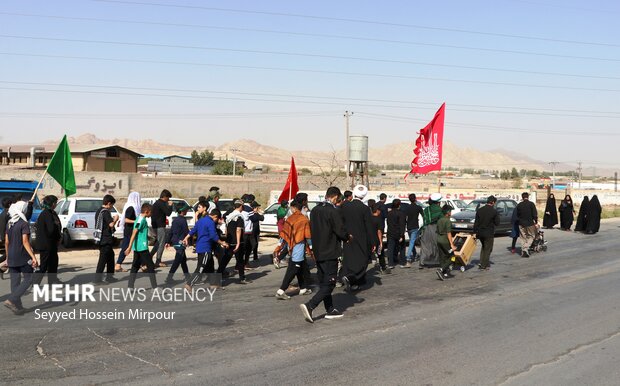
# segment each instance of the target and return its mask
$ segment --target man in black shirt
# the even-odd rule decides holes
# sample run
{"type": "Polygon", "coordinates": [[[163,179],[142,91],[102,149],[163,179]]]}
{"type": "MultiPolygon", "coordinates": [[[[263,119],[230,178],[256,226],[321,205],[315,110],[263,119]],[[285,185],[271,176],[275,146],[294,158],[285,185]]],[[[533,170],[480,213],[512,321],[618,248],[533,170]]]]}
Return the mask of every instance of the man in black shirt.
{"type": "Polygon", "coordinates": [[[173,202],[169,200],[172,196],[171,192],[164,188],[161,193],[159,199],[153,204],[151,214],[151,225],[156,235],[157,239],[150,253],[152,258],[157,253],[157,257],[155,263],[155,267],[159,267],[166,266],[166,264],[161,262],[163,253],[165,248],[166,234],[166,218],[172,214],[172,206],[173,202]]]}
{"type": "Polygon", "coordinates": [[[390,274],[391,270],[387,266],[385,259],[385,255],[383,249],[384,222],[381,216],[381,211],[376,203],[370,206],[372,217],[371,216],[372,229],[375,236],[373,240],[375,248],[375,252],[378,259],[379,268],[381,273],[385,273],[390,274]]]}
{"type": "Polygon", "coordinates": [[[341,190],[336,187],[329,187],[326,193],[326,200],[311,211],[311,219],[312,248],[316,261],[318,278],[320,283],[319,289],[312,299],[307,304],[301,304],[300,307],[306,321],[313,323],[312,311],[323,301],[326,311],[325,319],[332,319],[342,318],[343,314],[334,307],[331,293],[336,285],[338,270],[338,259],[342,254],[342,241],[351,241],[351,236],[346,233],[341,215],[336,206],[341,197],[341,190]]]}
{"type": "MultiPolygon", "coordinates": [[[[406,228],[406,216],[400,209],[401,202],[400,199],[394,199],[392,203],[392,207],[387,216],[387,231],[388,253],[388,257],[390,268],[394,268],[399,261],[399,254],[402,255],[404,243],[404,235],[406,228]]],[[[403,268],[410,268],[412,264],[402,261],[400,267],[403,268]]]]}
{"type": "Polygon", "coordinates": [[[58,255],[58,245],[62,236],[61,230],[62,228],[60,220],[55,210],[58,199],[55,195],[46,195],[43,200],[43,210],[39,215],[36,222],[37,235],[36,242],[36,248],[40,254],[40,274],[34,279],[34,283],[39,284],[43,279],[42,274],[48,274],[48,280],[49,284],[61,284],[57,277],[59,260],[58,255]]]}
{"type": "Polygon", "coordinates": [[[487,198],[487,205],[480,207],[476,213],[473,231],[476,238],[480,240],[482,245],[481,249],[480,258],[479,269],[484,270],[490,270],[490,256],[493,250],[495,227],[500,224],[500,218],[495,206],[497,199],[492,195],[487,198]]]}
{"type": "Polygon", "coordinates": [[[236,265],[235,267],[239,274],[239,284],[247,284],[252,282],[245,278],[245,258],[244,260],[245,251],[243,241],[243,236],[245,224],[242,213],[244,204],[242,200],[236,199],[233,204],[235,209],[226,217],[227,241],[229,247],[226,252],[226,262],[230,261],[233,254],[236,259],[236,265]]]}
{"type": "Polygon", "coordinates": [[[113,278],[114,268],[114,253],[113,248],[114,240],[113,235],[116,223],[119,219],[118,215],[111,216],[111,210],[116,201],[114,197],[106,194],[103,198],[103,206],[99,208],[95,214],[96,230],[101,230],[99,246],[100,251],[99,258],[96,269],[95,281],[102,284],[117,281],[113,278]],[[104,267],[106,267],[107,276],[105,281],[102,279],[104,267]]]}
{"type": "Polygon", "coordinates": [[[417,253],[416,254],[415,244],[419,231],[419,216],[422,214],[423,208],[417,204],[417,198],[415,194],[410,194],[409,196],[410,204],[403,208],[406,216],[406,226],[409,237],[409,244],[406,255],[407,263],[406,265],[411,266],[413,261],[415,261],[417,253]]]}
{"type": "Polygon", "coordinates": [[[538,214],[534,203],[530,202],[528,193],[524,192],[522,195],[522,202],[519,203],[516,208],[518,221],[519,225],[520,237],[522,245],[522,257],[528,258],[530,255],[530,248],[536,235],[538,219],[538,214]]]}

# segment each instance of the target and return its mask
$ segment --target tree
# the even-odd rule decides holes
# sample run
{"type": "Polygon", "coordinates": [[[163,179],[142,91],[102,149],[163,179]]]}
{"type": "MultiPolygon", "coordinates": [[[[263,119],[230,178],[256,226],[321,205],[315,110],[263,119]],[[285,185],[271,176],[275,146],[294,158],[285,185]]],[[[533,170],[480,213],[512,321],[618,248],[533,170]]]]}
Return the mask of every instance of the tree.
{"type": "Polygon", "coordinates": [[[311,182],[314,186],[320,189],[323,189],[328,187],[337,185],[338,182],[346,178],[346,173],[339,168],[343,161],[338,160],[336,151],[332,149],[331,156],[328,162],[328,165],[322,165],[318,162],[312,161],[310,162],[321,171],[317,174],[321,180],[321,185],[311,182]]]}
{"type": "MultiPolygon", "coordinates": [[[[212,174],[217,175],[233,175],[233,162],[231,161],[222,160],[215,162],[212,172],[212,174]]],[[[244,175],[244,170],[240,167],[236,167],[236,175],[244,175]]]]}
{"type": "Polygon", "coordinates": [[[306,168],[301,168],[299,171],[299,175],[312,175],[312,171],[310,169],[306,168]]]}
{"type": "Polygon", "coordinates": [[[199,153],[197,150],[192,151],[191,156],[191,162],[196,166],[210,166],[214,165],[214,153],[206,149],[199,153]]]}
{"type": "Polygon", "coordinates": [[[510,173],[510,178],[515,179],[519,178],[520,176],[518,170],[514,167],[513,167],[510,173]]]}

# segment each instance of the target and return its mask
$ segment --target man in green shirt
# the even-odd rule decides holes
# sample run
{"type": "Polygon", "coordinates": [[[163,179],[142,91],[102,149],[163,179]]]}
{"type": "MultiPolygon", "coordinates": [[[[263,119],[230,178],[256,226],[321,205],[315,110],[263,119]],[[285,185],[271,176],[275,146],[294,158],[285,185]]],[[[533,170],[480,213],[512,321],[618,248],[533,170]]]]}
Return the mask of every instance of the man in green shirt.
{"type": "Polygon", "coordinates": [[[452,207],[446,203],[441,209],[444,216],[437,221],[437,246],[439,250],[440,264],[440,268],[437,269],[436,273],[440,280],[444,280],[455,276],[451,272],[451,268],[450,268],[454,254],[455,247],[453,242],[452,233],[452,227],[450,219],[452,207]]]}

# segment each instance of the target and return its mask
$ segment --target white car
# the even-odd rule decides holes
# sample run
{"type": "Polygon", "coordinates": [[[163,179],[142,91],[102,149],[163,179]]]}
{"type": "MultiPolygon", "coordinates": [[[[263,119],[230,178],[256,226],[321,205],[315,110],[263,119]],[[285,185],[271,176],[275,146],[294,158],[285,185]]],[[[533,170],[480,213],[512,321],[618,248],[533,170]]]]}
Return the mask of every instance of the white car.
{"type": "MultiPolygon", "coordinates": [[[[96,221],[95,216],[96,211],[103,206],[103,198],[71,197],[66,199],[62,199],[58,202],[55,210],[58,215],[61,222],[62,230],[62,243],[65,248],[70,248],[75,241],[94,241],[93,235],[96,221]]],[[[115,229],[114,238],[118,240],[123,239],[123,233],[122,229],[115,229]]],[[[112,215],[118,214],[117,209],[111,208],[112,215]]]]}
{"type": "MultiPolygon", "coordinates": [[[[260,222],[261,233],[278,235],[277,218],[277,211],[280,206],[280,203],[274,203],[267,208],[264,212],[264,220],[260,222]]],[[[320,202],[318,201],[308,201],[308,207],[310,211],[320,202]]]]}
{"type": "MultiPolygon", "coordinates": [[[[166,228],[169,229],[173,220],[179,215],[176,211],[176,205],[179,203],[183,203],[189,206],[188,202],[182,199],[172,198],[169,200],[172,201],[172,214],[166,218],[166,228]]],[[[187,219],[188,226],[190,230],[194,227],[195,223],[195,213],[192,207],[190,207],[186,214],[185,218],[187,219]]],[[[156,239],[156,235],[151,226],[151,218],[147,218],[147,223],[149,227],[149,239],[156,239]]],[[[152,205],[160,198],[142,198],[142,204],[147,203],[152,205]]]]}

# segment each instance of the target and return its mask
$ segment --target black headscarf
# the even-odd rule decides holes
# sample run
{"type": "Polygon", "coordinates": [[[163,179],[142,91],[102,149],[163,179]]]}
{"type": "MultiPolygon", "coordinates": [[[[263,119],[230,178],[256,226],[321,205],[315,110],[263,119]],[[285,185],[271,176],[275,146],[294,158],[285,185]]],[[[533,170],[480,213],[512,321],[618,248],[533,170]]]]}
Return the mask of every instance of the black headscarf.
{"type": "Polygon", "coordinates": [[[590,201],[588,206],[587,221],[585,228],[585,232],[588,234],[593,234],[598,232],[600,228],[600,224],[601,216],[602,209],[597,195],[594,195],[590,201]]]}
{"type": "Polygon", "coordinates": [[[577,222],[575,227],[575,231],[583,232],[586,228],[588,211],[589,209],[589,200],[588,196],[585,196],[580,206],[579,213],[578,212],[577,222]]]}
{"type": "Polygon", "coordinates": [[[551,228],[558,223],[558,218],[555,198],[553,193],[551,193],[548,198],[546,204],[545,212],[543,218],[543,227],[547,228],[551,228]]]}

